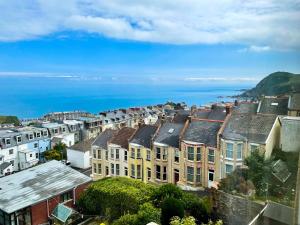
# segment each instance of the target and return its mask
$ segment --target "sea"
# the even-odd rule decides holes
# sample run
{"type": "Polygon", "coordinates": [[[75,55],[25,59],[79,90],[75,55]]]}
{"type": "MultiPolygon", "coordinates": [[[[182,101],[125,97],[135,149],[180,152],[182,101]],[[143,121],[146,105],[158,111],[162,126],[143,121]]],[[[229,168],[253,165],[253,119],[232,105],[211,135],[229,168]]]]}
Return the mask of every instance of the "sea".
{"type": "Polygon", "coordinates": [[[229,96],[237,95],[244,89],[248,89],[254,87],[255,83],[247,81],[231,82],[225,82],[221,80],[196,81],[189,82],[181,81],[171,82],[148,81],[148,80],[136,82],[131,80],[130,78],[121,80],[114,78],[104,80],[100,78],[91,77],[53,76],[2,76],[0,78],[0,115],[13,115],[17,116],[21,119],[29,119],[38,118],[49,112],[55,112],[81,110],[93,113],[97,113],[101,111],[139,106],[145,106],[163,103],[168,101],[179,102],[186,102],[189,106],[194,105],[200,106],[214,102],[233,101],[229,96]]]}

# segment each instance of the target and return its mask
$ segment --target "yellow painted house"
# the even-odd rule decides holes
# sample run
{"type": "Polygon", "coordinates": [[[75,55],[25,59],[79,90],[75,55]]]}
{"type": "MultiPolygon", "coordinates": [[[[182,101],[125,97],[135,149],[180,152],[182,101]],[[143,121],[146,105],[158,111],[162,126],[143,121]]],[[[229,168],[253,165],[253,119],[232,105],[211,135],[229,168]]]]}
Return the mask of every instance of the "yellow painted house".
{"type": "Polygon", "coordinates": [[[129,177],[142,180],[142,181],[147,182],[151,180],[152,176],[153,167],[152,166],[153,156],[151,148],[151,142],[154,135],[157,129],[157,126],[151,125],[141,125],[130,139],[129,141],[128,154],[128,173],[129,177]]]}

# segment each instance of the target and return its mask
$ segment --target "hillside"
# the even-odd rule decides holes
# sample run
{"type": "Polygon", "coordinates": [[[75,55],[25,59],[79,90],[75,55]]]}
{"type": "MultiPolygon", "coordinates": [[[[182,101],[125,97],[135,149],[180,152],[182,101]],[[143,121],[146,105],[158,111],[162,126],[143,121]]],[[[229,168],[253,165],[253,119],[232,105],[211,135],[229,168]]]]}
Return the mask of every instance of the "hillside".
{"type": "Polygon", "coordinates": [[[276,72],[269,75],[259,82],[256,86],[256,87],[246,91],[242,94],[239,96],[244,97],[254,97],[254,98],[258,97],[262,95],[275,95],[288,94],[294,92],[300,92],[300,74],[296,74],[285,72],[276,72]]]}
{"type": "Polygon", "coordinates": [[[0,116],[0,124],[10,124],[19,125],[20,123],[19,119],[15,116],[0,116]]]}

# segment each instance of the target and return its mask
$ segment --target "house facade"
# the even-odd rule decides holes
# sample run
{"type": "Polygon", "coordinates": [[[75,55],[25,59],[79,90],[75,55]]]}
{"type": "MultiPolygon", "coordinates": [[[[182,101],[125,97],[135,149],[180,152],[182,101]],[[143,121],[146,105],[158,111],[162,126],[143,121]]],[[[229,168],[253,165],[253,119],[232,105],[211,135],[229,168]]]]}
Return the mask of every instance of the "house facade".
{"type": "Polygon", "coordinates": [[[289,96],[288,107],[288,116],[291,116],[300,117],[300,93],[295,93],[289,96]]]}

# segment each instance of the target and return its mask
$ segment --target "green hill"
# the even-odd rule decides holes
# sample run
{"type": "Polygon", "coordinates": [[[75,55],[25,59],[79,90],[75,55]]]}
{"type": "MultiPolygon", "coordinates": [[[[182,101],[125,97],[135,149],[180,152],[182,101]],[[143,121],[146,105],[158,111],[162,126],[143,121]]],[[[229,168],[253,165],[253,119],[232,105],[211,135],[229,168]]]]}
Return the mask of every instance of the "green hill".
{"type": "Polygon", "coordinates": [[[20,125],[20,123],[19,119],[15,116],[0,116],[0,124],[13,124],[17,126],[18,125],[20,125]]]}
{"type": "Polygon", "coordinates": [[[265,95],[269,96],[272,95],[276,95],[289,94],[295,92],[300,92],[300,74],[296,74],[285,72],[276,72],[269,75],[259,82],[256,86],[256,87],[246,91],[244,93],[239,96],[244,97],[252,97],[256,98],[262,96],[260,95],[265,95]]]}

